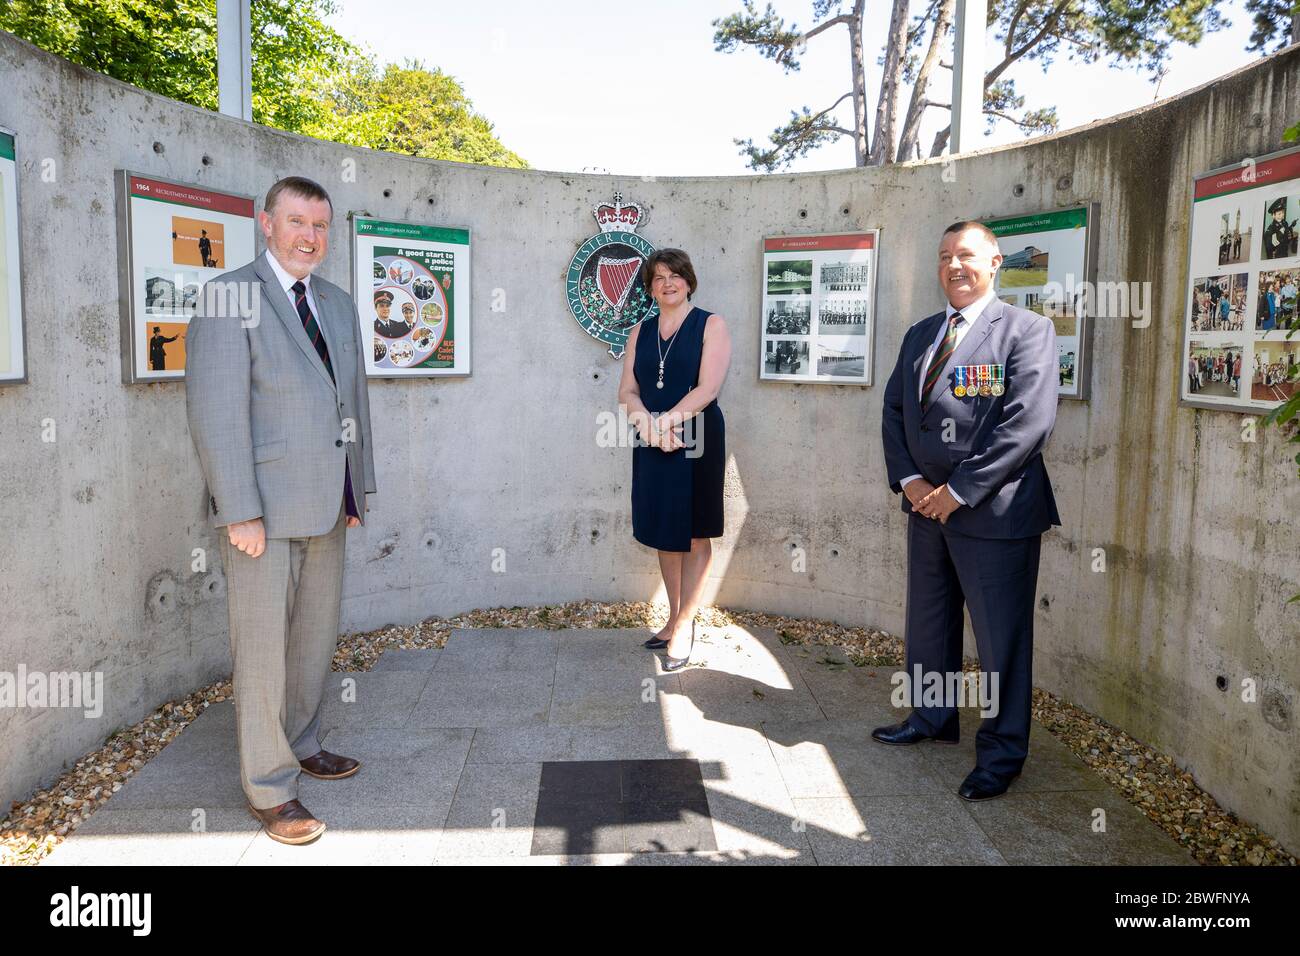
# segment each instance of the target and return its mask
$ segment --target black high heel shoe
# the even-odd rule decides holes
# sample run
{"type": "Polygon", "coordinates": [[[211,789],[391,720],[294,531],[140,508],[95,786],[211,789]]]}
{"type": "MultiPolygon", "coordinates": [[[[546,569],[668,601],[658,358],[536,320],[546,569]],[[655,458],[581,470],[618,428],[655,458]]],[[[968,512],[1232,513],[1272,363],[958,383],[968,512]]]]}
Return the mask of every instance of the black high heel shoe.
{"type": "Polygon", "coordinates": [[[682,658],[677,658],[666,654],[663,666],[665,672],[672,672],[683,668],[689,664],[693,650],[695,635],[695,623],[693,619],[691,633],[691,643],[686,657],[682,658]]]}
{"type": "Polygon", "coordinates": [[[643,645],[646,649],[657,650],[667,647],[668,641],[659,637],[655,636],[643,642],[643,645]]]}

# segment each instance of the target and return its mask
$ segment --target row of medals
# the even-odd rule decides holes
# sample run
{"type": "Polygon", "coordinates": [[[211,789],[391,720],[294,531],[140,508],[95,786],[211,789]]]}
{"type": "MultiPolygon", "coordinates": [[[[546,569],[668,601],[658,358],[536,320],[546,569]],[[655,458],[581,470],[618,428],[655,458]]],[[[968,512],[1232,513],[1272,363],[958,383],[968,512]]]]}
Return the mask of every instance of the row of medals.
{"type": "Polygon", "coordinates": [[[1005,390],[1002,383],[1003,365],[982,365],[980,366],[959,366],[954,369],[956,381],[953,391],[956,397],[977,396],[985,397],[994,396],[1001,396],[1005,390]]]}

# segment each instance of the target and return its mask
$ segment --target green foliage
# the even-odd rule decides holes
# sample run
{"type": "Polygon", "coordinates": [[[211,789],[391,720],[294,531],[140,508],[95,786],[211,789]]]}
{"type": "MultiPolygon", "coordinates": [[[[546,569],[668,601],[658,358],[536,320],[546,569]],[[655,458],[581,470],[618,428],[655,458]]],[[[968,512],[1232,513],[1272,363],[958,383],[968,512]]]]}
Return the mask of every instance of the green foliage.
{"type": "Polygon", "coordinates": [[[762,14],[757,13],[753,0],[744,0],[744,10],[713,21],[715,50],[719,52],[732,53],[744,46],[753,46],[766,58],[774,60],[787,72],[796,72],[801,68],[798,59],[803,32],[793,22],[788,29],[769,2],[762,14]]]}
{"type": "MultiPolygon", "coordinates": [[[[494,139],[489,121],[471,111],[463,90],[452,77],[411,64],[379,71],[372,59],[324,22],[337,10],[332,0],[253,0],[250,6],[250,25],[253,120],[268,126],[351,144],[442,159],[510,166],[526,166],[523,160],[494,139]]],[[[51,53],[136,86],[208,110],[217,110],[216,0],[0,0],[0,27],[51,53]]]]}
{"type": "Polygon", "coordinates": [[[1063,52],[1067,59],[1091,63],[1108,56],[1115,66],[1130,65],[1146,71],[1153,77],[1162,74],[1171,45],[1178,42],[1196,46],[1207,34],[1228,25],[1217,9],[1223,0],[1029,0],[992,0],[989,6],[989,24],[1007,54],[1023,50],[1023,56],[1047,68],[1063,52]]]}
{"type": "Polygon", "coordinates": [[[332,79],[323,98],[327,108],[323,116],[303,130],[310,135],[415,156],[526,169],[527,162],[496,140],[491,122],[472,111],[472,105],[457,80],[439,70],[428,71],[417,61],[402,65],[388,64],[381,73],[371,60],[357,58],[332,79]]]}
{"type": "Polygon", "coordinates": [[[1246,0],[1245,9],[1253,18],[1253,28],[1248,49],[1265,53],[1270,52],[1268,48],[1272,43],[1274,52],[1290,44],[1294,19],[1300,15],[1300,3],[1293,0],[1246,0]]]}
{"type": "MultiPolygon", "coordinates": [[[[0,7],[0,28],[66,59],[144,89],[213,111],[218,107],[215,0],[9,0],[0,7]]],[[[311,92],[315,80],[340,68],[357,49],[323,22],[335,10],[330,0],[256,0],[250,8],[254,121],[296,132],[323,111],[323,103],[311,92]]]]}
{"type": "Polygon", "coordinates": [[[741,148],[741,154],[746,155],[750,168],[765,172],[774,172],[822,145],[833,141],[846,132],[839,127],[827,110],[814,115],[805,105],[800,112],[792,110],[790,120],[770,133],[771,148],[756,147],[751,139],[734,139],[735,144],[741,148]]]}
{"type": "Polygon", "coordinates": [[[1054,132],[1058,128],[1059,120],[1055,107],[1051,107],[1025,111],[1025,97],[1016,92],[1014,79],[1002,79],[988,85],[984,92],[983,110],[988,122],[988,130],[992,130],[997,120],[1006,120],[1020,127],[1026,134],[1054,132]]]}

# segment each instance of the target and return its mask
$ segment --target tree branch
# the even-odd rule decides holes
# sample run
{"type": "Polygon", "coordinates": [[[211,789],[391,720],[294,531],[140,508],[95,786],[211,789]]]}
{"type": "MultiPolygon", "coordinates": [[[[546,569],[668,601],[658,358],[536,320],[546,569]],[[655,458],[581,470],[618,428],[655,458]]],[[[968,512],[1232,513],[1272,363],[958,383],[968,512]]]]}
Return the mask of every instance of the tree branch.
{"type": "MultiPolygon", "coordinates": [[[[1032,39],[1028,41],[1013,52],[1008,53],[1003,60],[985,76],[984,83],[985,89],[999,78],[1006,69],[1032,49],[1055,28],[1057,19],[1074,0],[1061,0],[1044,19],[1042,26],[1032,39]]],[[[1008,30],[1008,50],[1011,42],[1012,33],[1008,30]]]]}
{"type": "Polygon", "coordinates": [[[918,71],[913,87],[911,101],[900,138],[896,160],[903,161],[913,153],[919,151],[919,135],[923,112],[934,103],[926,98],[931,75],[940,58],[940,50],[950,30],[955,0],[941,0],[925,57],[918,71]]]}
{"type": "Polygon", "coordinates": [[[822,23],[802,35],[802,39],[805,41],[809,40],[833,26],[843,23],[847,25],[851,24],[853,17],[849,14],[841,14],[822,23]]]}

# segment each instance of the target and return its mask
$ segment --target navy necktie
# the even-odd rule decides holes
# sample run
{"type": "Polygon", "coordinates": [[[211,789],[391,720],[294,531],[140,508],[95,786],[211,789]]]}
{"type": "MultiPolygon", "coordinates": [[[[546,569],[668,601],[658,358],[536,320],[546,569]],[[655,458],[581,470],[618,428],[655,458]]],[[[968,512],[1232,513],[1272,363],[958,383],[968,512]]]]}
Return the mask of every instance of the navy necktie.
{"type": "Polygon", "coordinates": [[[332,380],[334,376],[327,346],[315,317],[312,313],[307,299],[305,282],[298,280],[290,287],[295,295],[295,302],[297,311],[305,331],[322,361],[332,380]]]}

